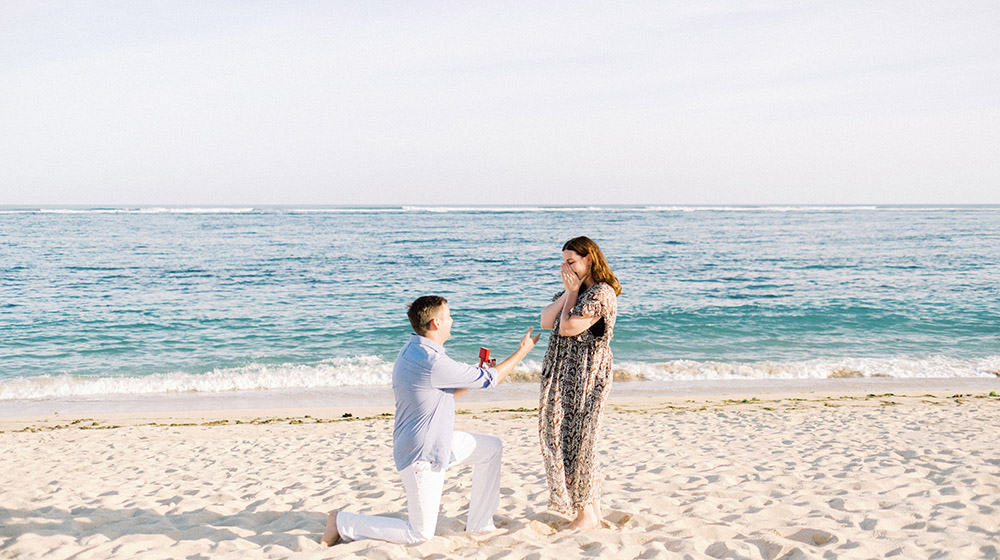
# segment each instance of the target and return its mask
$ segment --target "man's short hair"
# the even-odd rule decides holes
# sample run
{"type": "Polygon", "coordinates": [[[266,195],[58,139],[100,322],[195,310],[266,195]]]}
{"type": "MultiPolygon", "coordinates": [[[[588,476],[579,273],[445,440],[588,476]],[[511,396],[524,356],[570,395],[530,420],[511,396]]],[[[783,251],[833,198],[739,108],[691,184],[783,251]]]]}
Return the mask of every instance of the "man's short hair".
{"type": "Polygon", "coordinates": [[[407,314],[414,332],[419,335],[423,336],[428,332],[431,320],[436,317],[437,313],[443,305],[447,304],[447,300],[444,297],[433,295],[419,297],[409,305],[407,314]]]}

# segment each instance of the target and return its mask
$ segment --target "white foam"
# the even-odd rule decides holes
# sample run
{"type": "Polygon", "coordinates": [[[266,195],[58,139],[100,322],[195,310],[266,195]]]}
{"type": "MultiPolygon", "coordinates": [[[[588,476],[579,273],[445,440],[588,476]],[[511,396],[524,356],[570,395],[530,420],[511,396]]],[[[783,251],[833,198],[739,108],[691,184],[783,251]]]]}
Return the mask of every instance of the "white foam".
{"type": "Polygon", "coordinates": [[[475,212],[490,213],[528,213],[551,212],[587,212],[615,210],[629,210],[629,208],[623,208],[592,206],[580,207],[553,207],[531,206],[527,207],[517,206],[467,206],[463,207],[455,206],[403,206],[403,210],[409,212],[446,213],[456,212],[461,213],[475,212]]]}
{"type": "Polygon", "coordinates": [[[906,379],[929,378],[988,378],[1000,376],[1000,356],[971,359],[960,359],[944,356],[936,356],[927,358],[896,357],[892,358],[861,358],[819,359],[791,362],[765,361],[747,363],[681,360],[649,364],[633,362],[616,363],[615,367],[638,373],[651,380],[664,381],[687,380],[764,379],[825,379],[842,376],[855,377],[885,377],[906,379]]]}
{"type": "Polygon", "coordinates": [[[0,380],[0,400],[40,399],[57,397],[195,392],[207,393],[269,389],[292,389],[349,386],[384,385],[391,382],[392,364],[373,356],[329,359],[315,365],[282,364],[278,365],[252,364],[236,368],[218,369],[202,374],[177,372],[144,376],[123,376],[89,377],[69,375],[43,376],[0,380]]]}
{"type": "Polygon", "coordinates": [[[270,209],[273,211],[288,214],[363,214],[386,213],[401,213],[405,211],[400,207],[315,207],[313,208],[280,208],[270,209]]]}
{"type": "Polygon", "coordinates": [[[198,208],[176,207],[157,207],[155,208],[140,208],[129,211],[131,212],[145,214],[157,214],[161,213],[180,214],[236,214],[251,213],[258,210],[251,207],[240,207],[236,208],[228,207],[212,207],[198,208]]]}
{"type": "Polygon", "coordinates": [[[0,207],[0,214],[217,214],[276,213],[292,214],[305,213],[331,214],[348,213],[496,213],[623,212],[756,212],[761,213],[778,212],[846,212],[859,211],[916,212],[954,210],[993,210],[997,205],[967,206],[895,206],[777,205],[754,206],[716,205],[653,205],[621,206],[617,205],[595,206],[436,206],[406,205],[402,206],[286,207],[130,207],[22,207],[12,206],[0,207]]]}
{"type": "Polygon", "coordinates": [[[789,205],[787,206],[649,206],[636,209],[649,212],[696,212],[700,211],[717,212],[828,212],[871,211],[881,209],[875,206],[799,206],[789,205]]]}
{"type": "Polygon", "coordinates": [[[251,207],[134,207],[132,208],[45,208],[23,209],[0,209],[0,214],[242,214],[255,212],[259,210],[251,207]]]}
{"type": "MultiPolygon", "coordinates": [[[[235,391],[302,389],[341,387],[387,386],[391,384],[392,363],[374,356],[329,359],[313,365],[289,364],[272,365],[254,364],[197,374],[178,372],[144,376],[113,376],[93,377],[58,375],[0,380],[0,401],[96,396],[180,393],[218,393],[235,391]]],[[[793,362],[766,361],[741,363],[731,362],[679,360],[656,363],[617,361],[613,367],[652,381],[775,380],[812,380],[843,376],[867,378],[887,377],[900,379],[963,378],[994,378],[1000,375],[1000,356],[970,359],[937,356],[928,358],[865,358],[821,359],[793,362]]],[[[518,369],[538,375],[541,370],[541,362],[526,359],[518,369]]]]}

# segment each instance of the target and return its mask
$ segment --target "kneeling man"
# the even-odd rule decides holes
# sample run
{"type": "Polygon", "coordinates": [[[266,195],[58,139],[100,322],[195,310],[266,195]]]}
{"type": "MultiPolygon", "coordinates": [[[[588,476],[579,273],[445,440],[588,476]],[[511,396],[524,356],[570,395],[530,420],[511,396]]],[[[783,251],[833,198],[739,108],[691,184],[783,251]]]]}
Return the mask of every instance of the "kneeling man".
{"type": "Polygon", "coordinates": [[[495,529],[492,517],[499,504],[502,445],[497,437],[454,431],[455,399],[469,390],[492,387],[500,383],[530,351],[538,341],[540,335],[533,336],[531,327],[521,340],[518,350],[494,368],[479,368],[460,364],[447,356],[443,345],[451,334],[452,319],[446,298],[438,296],[422,296],[409,306],[408,316],[415,333],[398,354],[393,371],[393,387],[395,399],[395,421],[393,435],[393,456],[407,496],[408,520],[332,511],[320,543],[331,546],[341,537],[348,540],[375,539],[404,544],[418,543],[431,538],[435,533],[446,468],[459,464],[474,464],[470,504],[466,530],[471,532],[495,529]]]}

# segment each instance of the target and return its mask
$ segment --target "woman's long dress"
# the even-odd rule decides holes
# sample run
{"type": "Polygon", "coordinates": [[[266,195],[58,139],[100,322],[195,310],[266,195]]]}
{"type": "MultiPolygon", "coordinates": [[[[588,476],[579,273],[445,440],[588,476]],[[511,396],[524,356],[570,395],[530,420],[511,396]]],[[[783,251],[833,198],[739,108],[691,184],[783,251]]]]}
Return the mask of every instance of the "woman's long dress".
{"type": "MultiPolygon", "coordinates": [[[[617,308],[617,299],[614,289],[606,283],[597,283],[580,293],[570,315],[588,315],[601,317],[591,328],[576,336],[566,337],[559,335],[559,316],[555,321],[542,366],[539,414],[539,431],[550,496],[549,508],[567,514],[572,513],[599,498],[602,478],[596,455],[596,448],[605,402],[612,385],[612,354],[609,344],[613,334],[617,308]]],[[[552,301],[562,296],[561,291],[552,301]]]]}

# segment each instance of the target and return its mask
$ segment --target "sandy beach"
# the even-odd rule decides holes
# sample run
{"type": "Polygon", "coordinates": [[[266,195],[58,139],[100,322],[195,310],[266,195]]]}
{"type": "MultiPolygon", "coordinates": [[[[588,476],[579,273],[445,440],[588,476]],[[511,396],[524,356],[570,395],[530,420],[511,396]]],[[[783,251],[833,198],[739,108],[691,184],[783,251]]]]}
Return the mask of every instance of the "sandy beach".
{"type": "Polygon", "coordinates": [[[831,388],[821,392],[612,397],[605,424],[603,461],[605,465],[604,528],[577,534],[559,531],[568,521],[545,510],[547,495],[538,447],[534,401],[461,402],[457,428],[498,435],[506,444],[497,531],[471,535],[462,531],[471,471],[456,468],[446,483],[437,537],[412,547],[369,541],[345,543],[326,550],[317,543],[329,509],[404,516],[406,503],[391,460],[391,406],[294,409],[131,413],[0,418],[0,557],[32,559],[177,558],[526,558],[612,557],[619,558],[1000,558],[1000,399],[998,382],[963,393],[920,387],[878,393],[831,388]]]}

